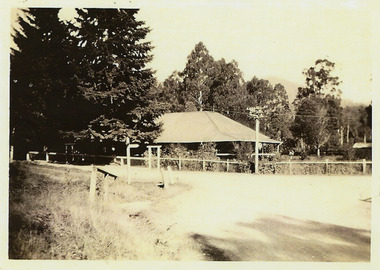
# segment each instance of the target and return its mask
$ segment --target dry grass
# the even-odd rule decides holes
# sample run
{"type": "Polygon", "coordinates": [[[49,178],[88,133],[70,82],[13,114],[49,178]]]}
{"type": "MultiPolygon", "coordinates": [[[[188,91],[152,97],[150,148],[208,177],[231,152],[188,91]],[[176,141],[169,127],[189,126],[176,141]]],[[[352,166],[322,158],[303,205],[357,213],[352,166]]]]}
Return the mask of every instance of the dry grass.
{"type": "Polygon", "coordinates": [[[160,220],[160,213],[171,211],[165,203],[165,199],[176,196],[189,189],[186,185],[180,184],[173,186],[169,189],[159,189],[155,183],[134,183],[130,185],[120,181],[112,183],[109,190],[109,198],[108,202],[103,202],[102,188],[100,184],[99,195],[95,203],[91,205],[88,201],[90,173],[75,169],[57,168],[24,163],[12,163],[10,167],[9,252],[9,259],[102,259],[155,260],[200,260],[200,255],[197,244],[190,238],[186,238],[171,232],[170,227],[174,219],[160,220]]]}

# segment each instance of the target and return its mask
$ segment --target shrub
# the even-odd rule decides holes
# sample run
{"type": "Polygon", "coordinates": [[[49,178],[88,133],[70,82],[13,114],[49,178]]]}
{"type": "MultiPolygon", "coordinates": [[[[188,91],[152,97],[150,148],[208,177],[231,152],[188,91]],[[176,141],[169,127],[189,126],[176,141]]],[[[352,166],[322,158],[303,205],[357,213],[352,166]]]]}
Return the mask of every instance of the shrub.
{"type": "Polygon", "coordinates": [[[305,160],[308,156],[308,155],[307,151],[302,151],[300,154],[300,158],[301,160],[305,160]]]}

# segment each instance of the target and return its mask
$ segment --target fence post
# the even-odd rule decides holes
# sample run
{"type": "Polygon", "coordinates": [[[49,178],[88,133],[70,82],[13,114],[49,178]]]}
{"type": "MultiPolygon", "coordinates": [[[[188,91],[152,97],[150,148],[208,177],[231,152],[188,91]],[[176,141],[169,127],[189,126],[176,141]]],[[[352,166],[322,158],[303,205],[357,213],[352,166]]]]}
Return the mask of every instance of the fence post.
{"type": "Polygon", "coordinates": [[[174,179],[173,178],[171,166],[169,166],[167,167],[168,173],[170,184],[174,184],[174,179]]]}
{"type": "Polygon", "coordinates": [[[366,172],[366,159],[363,159],[363,174],[367,173],[366,172]]]}
{"type": "Polygon", "coordinates": [[[89,198],[90,202],[93,202],[95,197],[96,183],[97,174],[97,170],[95,166],[93,164],[92,169],[91,179],[90,186],[90,191],[89,198]]]}
{"type": "Polygon", "coordinates": [[[329,172],[329,166],[328,165],[329,161],[330,160],[326,159],[326,174],[330,173],[329,172]]]}
{"type": "Polygon", "coordinates": [[[127,148],[127,180],[128,184],[131,184],[131,161],[130,152],[130,148],[129,146],[131,145],[128,145],[127,148]]]}
{"type": "Polygon", "coordinates": [[[203,165],[202,163],[203,171],[207,170],[206,169],[205,164],[205,159],[203,157],[203,165]]]}
{"type": "Polygon", "coordinates": [[[179,156],[179,170],[181,170],[181,158],[179,156]]]}
{"type": "Polygon", "coordinates": [[[289,174],[293,174],[292,171],[292,166],[291,159],[289,159],[289,174]]]}
{"type": "Polygon", "coordinates": [[[46,158],[45,158],[47,163],[48,161],[49,163],[49,154],[46,152],[45,156],[46,154],[46,158]]]}
{"type": "Polygon", "coordinates": [[[103,196],[104,202],[108,201],[108,195],[109,191],[108,193],[109,187],[108,174],[105,174],[104,177],[103,181],[105,182],[103,182],[104,188],[104,198],[103,196]]]}
{"type": "Polygon", "coordinates": [[[166,178],[164,174],[164,170],[165,169],[161,168],[158,170],[160,171],[162,180],[163,188],[167,188],[168,185],[166,184],[168,184],[166,178]]]}
{"type": "Polygon", "coordinates": [[[30,154],[28,152],[26,155],[26,161],[30,161],[30,154]]]}
{"type": "Polygon", "coordinates": [[[229,169],[229,159],[227,159],[226,170],[228,173],[229,169]]]}

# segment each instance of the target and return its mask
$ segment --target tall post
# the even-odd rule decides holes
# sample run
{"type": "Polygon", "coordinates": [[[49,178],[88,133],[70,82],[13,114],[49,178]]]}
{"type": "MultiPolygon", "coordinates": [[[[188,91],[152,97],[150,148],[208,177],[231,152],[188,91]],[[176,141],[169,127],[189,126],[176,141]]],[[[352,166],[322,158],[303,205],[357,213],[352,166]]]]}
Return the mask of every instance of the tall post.
{"type": "Polygon", "coordinates": [[[157,167],[159,171],[160,169],[160,160],[161,148],[159,145],[157,148],[157,167]]]}
{"type": "Polygon", "coordinates": [[[255,139],[255,174],[258,174],[259,172],[258,160],[259,160],[258,150],[259,136],[259,119],[257,115],[255,119],[256,125],[255,124],[256,131],[255,129],[256,134],[255,139]]]}
{"type": "Polygon", "coordinates": [[[149,145],[148,148],[148,166],[150,170],[152,167],[152,149],[149,145]]]}
{"type": "Polygon", "coordinates": [[[130,143],[130,139],[129,136],[126,140],[126,155],[128,155],[128,146],[130,143]]]}
{"type": "Polygon", "coordinates": [[[351,126],[347,125],[347,140],[346,138],[347,145],[349,142],[349,133],[350,127],[351,126]]]}

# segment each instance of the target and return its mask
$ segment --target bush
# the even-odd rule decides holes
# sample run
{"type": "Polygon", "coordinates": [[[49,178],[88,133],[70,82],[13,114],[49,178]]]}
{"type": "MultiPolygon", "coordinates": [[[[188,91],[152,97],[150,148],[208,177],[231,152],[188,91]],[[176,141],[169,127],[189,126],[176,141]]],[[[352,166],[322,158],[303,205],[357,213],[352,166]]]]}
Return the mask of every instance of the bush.
{"type": "Polygon", "coordinates": [[[300,158],[301,160],[305,160],[308,156],[308,155],[307,151],[302,151],[300,154],[300,158]]]}
{"type": "Polygon", "coordinates": [[[343,155],[342,159],[345,160],[355,160],[355,149],[352,148],[352,145],[349,145],[345,147],[343,151],[343,155]]]}

